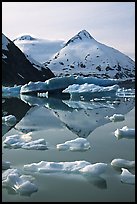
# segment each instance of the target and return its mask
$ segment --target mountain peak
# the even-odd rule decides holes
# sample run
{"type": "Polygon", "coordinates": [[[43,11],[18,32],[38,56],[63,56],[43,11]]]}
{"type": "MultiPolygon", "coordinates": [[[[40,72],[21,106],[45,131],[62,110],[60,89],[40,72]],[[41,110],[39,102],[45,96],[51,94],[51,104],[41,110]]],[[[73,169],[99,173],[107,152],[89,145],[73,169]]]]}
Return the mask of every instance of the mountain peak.
{"type": "Polygon", "coordinates": [[[23,35],[19,37],[17,37],[17,38],[13,40],[13,42],[19,40],[36,40],[36,39],[29,35],[23,35]]]}
{"type": "Polygon", "coordinates": [[[85,30],[81,30],[81,31],[69,40],[65,45],[66,46],[71,43],[77,41],[81,40],[81,41],[85,40],[83,41],[88,40],[95,39],[85,30]]]}
{"type": "Polygon", "coordinates": [[[85,30],[80,31],[77,35],[78,36],[80,36],[78,37],[83,39],[84,38],[93,39],[93,37],[89,34],[90,33],[85,30]]]}

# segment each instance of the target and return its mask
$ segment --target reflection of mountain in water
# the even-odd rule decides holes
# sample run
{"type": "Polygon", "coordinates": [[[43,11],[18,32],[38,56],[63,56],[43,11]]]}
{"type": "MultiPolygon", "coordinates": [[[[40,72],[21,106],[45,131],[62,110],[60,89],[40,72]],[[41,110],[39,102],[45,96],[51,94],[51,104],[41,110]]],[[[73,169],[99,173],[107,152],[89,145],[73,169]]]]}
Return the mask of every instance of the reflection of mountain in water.
{"type": "Polygon", "coordinates": [[[99,104],[100,106],[97,107],[92,109],[86,109],[88,110],[82,109],[73,109],[73,111],[72,112],[68,111],[64,111],[58,110],[54,111],[55,113],[59,118],[66,126],[66,127],[80,137],[88,137],[88,135],[98,127],[99,127],[111,121],[104,117],[109,116],[110,116],[114,114],[114,113],[118,113],[125,114],[131,110],[134,106],[134,101],[135,100],[131,99],[128,101],[124,101],[124,99],[120,99],[115,105],[115,102],[112,106],[108,107],[102,106],[99,104]]]}
{"type": "MultiPolygon", "coordinates": [[[[43,107],[37,107],[37,109],[31,111],[31,116],[29,113],[26,115],[30,115],[29,122],[30,124],[30,117],[31,119],[31,125],[34,124],[38,127],[39,126],[43,126],[43,128],[46,128],[51,126],[50,121],[52,122],[52,127],[59,125],[60,127],[64,127],[61,125],[65,125],[70,131],[74,132],[77,136],[82,137],[88,137],[88,135],[98,127],[99,127],[111,121],[104,117],[108,116],[112,116],[115,113],[119,113],[124,114],[128,113],[134,106],[134,99],[132,98],[124,99],[126,98],[118,98],[114,100],[116,101],[105,101],[105,100],[101,102],[95,101],[87,102],[77,101],[79,102],[66,101],[62,101],[58,99],[52,98],[40,98],[29,96],[25,96],[23,95],[22,101],[23,100],[31,105],[40,105],[45,106],[43,107]],[[39,121],[39,117],[40,117],[44,118],[42,120],[40,119],[39,121]],[[44,110],[44,107],[49,109],[50,110],[45,109],[44,110]]],[[[23,120],[25,121],[25,117],[23,120]]]]}
{"type": "MultiPolygon", "coordinates": [[[[17,122],[21,120],[29,109],[30,109],[30,106],[27,104],[26,104],[18,98],[14,98],[14,97],[12,98],[5,98],[3,99],[2,108],[2,114],[3,116],[8,115],[14,115],[16,117],[17,121],[17,122]]],[[[15,125],[11,126],[8,126],[4,124],[2,126],[2,131],[3,135],[7,133],[5,132],[7,132],[15,125]]]]}

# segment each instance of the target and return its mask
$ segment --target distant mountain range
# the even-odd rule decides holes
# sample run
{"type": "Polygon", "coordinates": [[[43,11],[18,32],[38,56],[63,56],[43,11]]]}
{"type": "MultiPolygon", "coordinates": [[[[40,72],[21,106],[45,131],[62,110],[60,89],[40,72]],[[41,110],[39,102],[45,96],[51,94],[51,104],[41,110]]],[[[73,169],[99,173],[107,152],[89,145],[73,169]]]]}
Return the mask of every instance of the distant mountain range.
{"type": "Polygon", "coordinates": [[[54,41],[42,40],[36,38],[32,38],[30,35],[22,36],[14,40],[14,43],[26,54],[32,57],[40,62],[44,62],[43,64],[48,68],[57,76],[77,75],[86,76],[94,76],[100,78],[126,79],[130,79],[135,77],[135,62],[131,58],[117,50],[113,48],[99,42],[94,39],[86,30],[82,30],[77,34],[69,40],[66,43],[62,41],[54,41]]]}
{"type": "Polygon", "coordinates": [[[2,35],[2,85],[7,86],[12,86],[16,84],[19,85],[27,83],[30,81],[44,81],[55,76],[50,70],[51,69],[46,68],[46,67],[27,55],[26,55],[9,39],[3,34],[2,35]]]}
{"type": "Polygon", "coordinates": [[[41,39],[32,37],[29,35],[23,35],[13,40],[14,43],[22,52],[26,54],[30,57],[34,59],[40,63],[43,63],[53,57],[57,51],[58,52],[64,46],[65,42],[61,40],[53,40],[41,39]]]}

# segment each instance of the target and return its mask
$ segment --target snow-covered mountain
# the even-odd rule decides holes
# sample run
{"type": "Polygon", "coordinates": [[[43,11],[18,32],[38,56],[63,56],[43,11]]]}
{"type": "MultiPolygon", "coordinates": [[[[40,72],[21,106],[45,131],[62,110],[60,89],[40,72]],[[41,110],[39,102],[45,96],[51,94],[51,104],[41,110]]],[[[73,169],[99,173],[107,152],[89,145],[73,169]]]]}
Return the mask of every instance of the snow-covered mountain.
{"type": "Polygon", "coordinates": [[[29,82],[30,81],[44,81],[50,78],[54,77],[54,75],[49,69],[37,62],[33,59],[28,56],[25,56],[17,46],[9,39],[3,34],[2,35],[2,85],[9,86],[11,85],[12,86],[16,84],[24,84],[29,82]]]}
{"type": "Polygon", "coordinates": [[[47,61],[45,59],[45,61],[44,65],[50,69],[57,76],[72,75],[93,76],[101,78],[106,78],[123,79],[134,78],[135,76],[135,62],[130,58],[124,54],[117,50],[113,48],[99,42],[94,39],[86,30],[83,30],[69,40],[60,51],[56,53],[54,57],[47,61]]]}
{"type": "Polygon", "coordinates": [[[57,52],[62,48],[63,48],[65,42],[61,40],[51,40],[35,38],[29,35],[22,35],[24,36],[17,37],[17,38],[13,40],[14,44],[25,54],[31,58],[32,58],[39,62],[39,63],[43,63],[47,60],[48,60],[53,57],[56,53],[57,52]]]}

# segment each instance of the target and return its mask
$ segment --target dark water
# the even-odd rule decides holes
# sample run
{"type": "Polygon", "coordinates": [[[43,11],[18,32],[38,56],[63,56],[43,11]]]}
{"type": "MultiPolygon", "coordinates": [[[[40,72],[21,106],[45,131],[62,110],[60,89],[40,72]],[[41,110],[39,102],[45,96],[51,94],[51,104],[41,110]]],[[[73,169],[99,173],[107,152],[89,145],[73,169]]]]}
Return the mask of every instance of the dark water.
{"type": "MultiPolygon", "coordinates": [[[[35,183],[38,187],[38,191],[28,196],[23,196],[15,192],[13,189],[7,188],[2,188],[2,201],[5,202],[82,202],[135,202],[135,185],[121,183],[119,176],[122,171],[112,168],[110,165],[111,161],[116,158],[122,158],[128,160],[135,160],[135,139],[123,138],[118,140],[113,133],[117,128],[121,128],[126,125],[130,128],[135,128],[135,100],[131,97],[122,97],[113,99],[87,102],[81,101],[75,101],[75,102],[64,100],[65,101],[53,98],[42,98],[23,96],[22,100],[18,98],[4,98],[2,105],[2,109],[5,114],[11,114],[15,115],[17,119],[17,125],[8,128],[5,124],[2,128],[3,134],[2,141],[7,136],[22,132],[25,133],[32,131],[32,135],[33,139],[44,138],[51,148],[43,151],[39,150],[11,149],[2,148],[2,159],[6,161],[10,161],[12,167],[22,169],[24,164],[26,164],[43,161],[53,161],[57,162],[64,161],[71,161],[84,160],[92,163],[103,162],[108,164],[110,168],[107,171],[101,178],[87,178],[80,175],[66,174],[57,173],[53,174],[52,173],[44,174],[32,173],[35,179],[35,183]],[[90,150],[77,152],[67,151],[60,151],[55,148],[57,144],[74,139],[80,137],[86,138],[90,142],[91,146],[90,150]],[[110,122],[105,116],[111,116],[115,113],[120,113],[125,115],[125,120],[120,122],[110,122]]],[[[133,168],[131,173],[135,173],[133,168]]]]}

